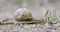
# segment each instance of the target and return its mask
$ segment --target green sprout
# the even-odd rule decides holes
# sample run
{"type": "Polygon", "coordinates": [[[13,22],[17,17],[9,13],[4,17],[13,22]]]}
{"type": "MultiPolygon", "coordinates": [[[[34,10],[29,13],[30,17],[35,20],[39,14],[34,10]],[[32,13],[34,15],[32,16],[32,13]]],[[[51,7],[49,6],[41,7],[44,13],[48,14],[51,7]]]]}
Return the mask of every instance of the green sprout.
{"type": "Polygon", "coordinates": [[[45,14],[45,17],[48,17],[49,11],[48,9],[45,14]]]}
{"type": "Polygon", "coordinates": [[[44,20],[49,20],[50,16],[51,16],[49,12],[51,11],[49,10],[47,10],[45,14],[45,18],[47,19],[44,20]]]}
{"type": "Polygon", "coordinates": [[[45,13],[45,18],[44,18],[40,20],[42,25],[43,24],[44,24],[48,22],[49,20],[50,12],[49,14],[50,10],[47,10],[45,13]]]}
{"type": "Polygon", "coordinates": [[[44,24],[48,22],[50,17],[51,17],[51,16],[50,12],[51,14],[50,10],[47,10],[45,13],[45,17],[43,21],[44,23],[44,24]]]}

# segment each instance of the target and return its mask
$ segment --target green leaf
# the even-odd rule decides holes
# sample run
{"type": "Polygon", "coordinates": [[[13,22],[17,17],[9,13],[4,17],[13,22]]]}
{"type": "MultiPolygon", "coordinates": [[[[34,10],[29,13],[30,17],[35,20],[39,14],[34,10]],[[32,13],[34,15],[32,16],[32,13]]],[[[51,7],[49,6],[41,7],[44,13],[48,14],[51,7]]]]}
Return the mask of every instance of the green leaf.
{"type": "Polygon", "coordinates": [[[46,18],[48,16],[49,12],[49,10],[47,10],[45,14],[46,18]]]}

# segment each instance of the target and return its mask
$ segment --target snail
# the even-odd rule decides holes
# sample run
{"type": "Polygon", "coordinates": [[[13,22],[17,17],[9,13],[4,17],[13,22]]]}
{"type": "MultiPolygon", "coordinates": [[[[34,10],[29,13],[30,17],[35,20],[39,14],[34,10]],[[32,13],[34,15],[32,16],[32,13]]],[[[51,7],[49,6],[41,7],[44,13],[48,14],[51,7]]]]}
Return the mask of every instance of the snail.
{"type": "Polygon", "coordinates": [[[32,15],[30,11],[26,8],[20,8],[18,9],[17,9],[15,13],[14,18],[16,21],[25,20],[31,20],[32,19],[32,15]]]}

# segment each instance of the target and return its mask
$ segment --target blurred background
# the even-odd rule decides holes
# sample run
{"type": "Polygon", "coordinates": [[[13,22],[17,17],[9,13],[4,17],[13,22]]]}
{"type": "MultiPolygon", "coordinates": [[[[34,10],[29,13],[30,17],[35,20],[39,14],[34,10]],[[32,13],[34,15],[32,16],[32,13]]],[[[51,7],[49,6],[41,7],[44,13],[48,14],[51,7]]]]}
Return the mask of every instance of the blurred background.
{"type": "Polygon", "coordinates": [[[45,11],[49,9],[50,10],[53,12],[56,12],[56,16],[57,14],[59,17],[60,12],[59,14],[60,10],[59,12],[60,8],[60,0],[0,0],[0,18],[3,19],[8,18],[12,18],[14,14],[14,13],[16,10],[17,9],[25,5],[26,4],[27,4],[27,8],[29,8],[29,9],[32,13],[33,17],[38,18],[36,19],[44,17],[44,15],[45,11]],[[23,4],[23,5],[22,6],[22,4],[23,4]]]}
{"type": "MultiPolygon", "coordinates": [[[[60,17],[60,0],[0,0],[0,20],[2,20],[3,21],[5,19],[6,20],[6,18],[13,18],[15,12],[18,8],[22,8],[26,6],[26,8],[28,8],[31,11],[33,17],[37,19],[40,19],[45,17],[45,13],[47,10],[50,10],[51,14],[54,17],[53,15],[55,15],[56,17],[58,17],[59,19],[56,20],[56,18],[51,20],[53,22],[51,25],[46,24],[46,22],[48,23],[46,20],[45,24],[42,25],[41,23],[40,24],[37,24],[37,27],[36,24],[33,24],[33,25],[27,25],[27,24],[24,24],[24,25],[21,24],[21,25],[18,25],[16,24],[16,25],[0,25],[0,32],[3,31],[5,32],[7,30],[7,31],[10,31],[11,30],[13,32],[14,31],[14,32],[18,32],[19,31],[19,32],[45,32],[46,31],[46,32],[49,32],[49,31],[52,32],[53,31],[53,32],[56,32],[57,31],[57,32],[60,32],[60,18],[59,18],[60,17]],[[57,21],[57,23],[54,24],[54,22],[56,22],[57,21]],[[7,28],[6,30],[5,28],[7,28]],[[51,27],[49,28],[49,27],[51,27]],[[53,25],[54,24],[54,25],[53,25]],[[36,26],[36,27],[35,26],[36,26]]],[[[8,22],[7,23],[11,22],[11,21],[14,22],[14,24],[17,22],[14,22],[14,20],[13,21],[12,20],[7,20],[8,22]]],[[[51,16],[49,15],[49,16],[51,16]]],[[[43,20],[44,21],[44,19],[43,20]]],[[[48,14],[48,13],[47,13],[48,14]]],[[[52,17],[51,17],[52,18],[52,17]]],[[[46,19],[47,20],[47,19],[46,19]]],[[[4,22],[5,23],[5,22],[4,22]]],[[[43,23],[43,22],[42,22],[43,23]]],[[[1,24],[1,23],[0,23],[1,24]]],[[[3,23],[2,23],[3,24],[3,23]]]]}

